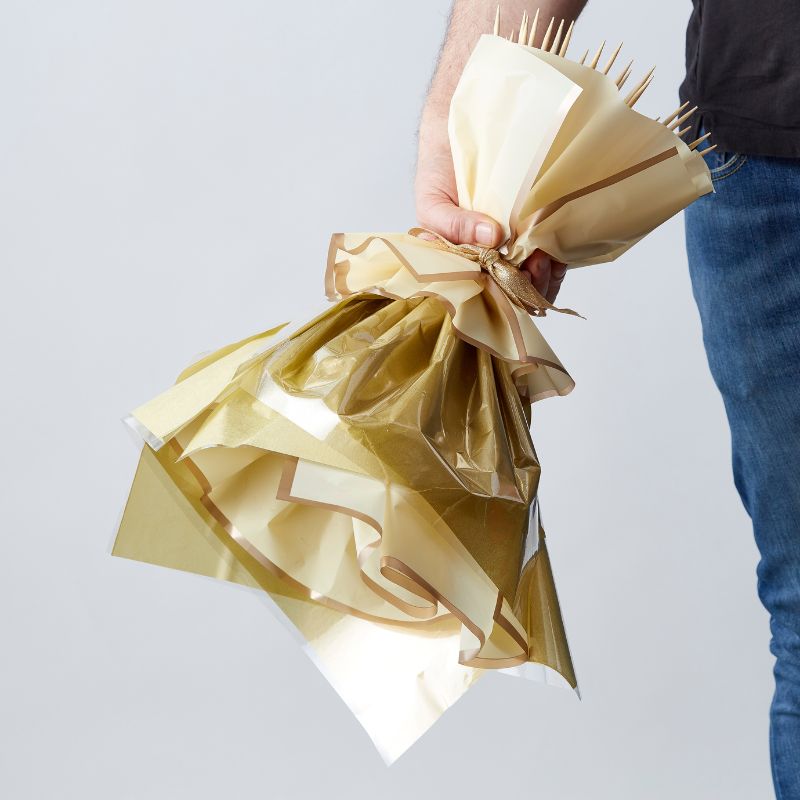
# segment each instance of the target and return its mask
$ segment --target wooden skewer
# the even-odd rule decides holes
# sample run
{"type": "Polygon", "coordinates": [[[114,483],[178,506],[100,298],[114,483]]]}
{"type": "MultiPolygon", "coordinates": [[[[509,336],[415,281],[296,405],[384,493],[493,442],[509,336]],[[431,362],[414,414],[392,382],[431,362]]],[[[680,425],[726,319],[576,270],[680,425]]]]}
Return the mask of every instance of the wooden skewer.
{"type": "Polygon", "coordinates": [[[517,41],[521,44],[525,44],[527,40],[528,22],[528,16],[527,11],[523,11],[523,13],[517,41]]]}
{"type": "Polygon", "coordinates": [[[564,26],[564,19],[562,19],[559,25],[551,46],[549,52],[553,53],[557,53],[559,47],[564,26]]]}
{"type": "Polygon", "coordinates": [[[602,70],[603,74],[608,74],[622,48],[623,44],[624,43],[620,43],[609,60],[605,66],[602,70]]]}
{"type": "Polygon", "coordinates": [[[546,51],[548,48],[550,43],[550,39],[554,23],[555,17],[552,17],[547,29],[542,42],[539,48],[546,51]]]}
{"type": "Polygon", "coordinates": [[[494,22],[493,33],[495,36],[499,36],[500,22],[500,4],[498,4],[496,11],[495,21],[494,22]]]}
{"type": "Polygon", "coordinates": [[[687,127],[680,129],[675,130],[675,134],[679,137],[683,137],[683,135],[689,131],[691,126],[687,126],[687,127]]]}
{"type": "Polygon", "coordinates": [[[717,143],[703,150],[698,152],[698,155],[703,156],[708,153],[715,149],[717,147],[717,143]]]}
{"type": "Polygon", "coordinates": [[[567,50],[571,39],[575,23],[574,19],[570,24],[564,38],[564,40],[558,54],[562,58],[566,57],[567,50]]]}
{"type": "Polygon", "coordinates": [[[535,46],[534,45],[534,41],[537,30],[540,10],[538,8],[534,16],[533,20],[531,24],[527,45],[531,47],[535,46]]]}
{"type": "Polygon", "coordinates": [[[683,115],[679,117],[667,127],[669,130],[673,130],[677,128],[684,122],[699,108],[695,106],[683,115]]]}
{"type": "Polygon", "coordinates": [[[628,103],[629,107],[633,108],[635,104],[646,90],[652,82],[654,76],[651,76],[644,84],[642,87],[637,90],[628,103]]]}
{"type": "Polygon", "coordinates": [[[654,66],[650,71],[631,91],[625,99],[626,104],[630,105],[635,101],[634,97],[635,95],[637,100],[641,95],[641,91],[652,77],[655,70],[654,66]]]}
{"type": "Polygon", "coordinates": [[[580,66],[584,64],[589,52],[588,49],[587,49],[581,58],[579,62],[580,66]]]}
{"type": "Polygon", "coordinates": [[[600,46],[591,63],[589,64],[590,68],[595,69],[598,63],[604,47],[606,43],[605,39],[600,46]]]}
{"type": "Polygon", "coordinates": [[[663,124],[666,126],[676,119],[681,112],[689,105],[689,100],[683,104],[666,118],[665,119],[663,124]]]}
{"type": "Polygon", "coordinates": [[[693,141],[688,146],[691,150],[695,150],[697,147],[699,145],[705,141],[711,136],[711,132],[709,132],[704,135],[693,141]]]}
{"type": "Polygon", "coordinates": [[[615,81],[618,89],[621,89],[625,82],[626,82],[632,71],[632,67],[633,61],[631,61],[625,68],[615,81]]]}

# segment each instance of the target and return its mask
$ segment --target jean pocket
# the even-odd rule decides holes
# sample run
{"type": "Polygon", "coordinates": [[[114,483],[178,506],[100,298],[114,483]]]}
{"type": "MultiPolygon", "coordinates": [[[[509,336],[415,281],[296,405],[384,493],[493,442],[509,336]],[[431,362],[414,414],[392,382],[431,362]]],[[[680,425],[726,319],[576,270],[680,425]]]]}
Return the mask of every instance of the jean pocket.
{"type": "MultiPolygon", "coordinates": [[[[747,159],[747,155],[716,149],[708,153],[704,158],[711,174],[712,181],[716,182],[730,176],[743,166],[747,159]]],[[[698,135],[701,136],[707,132],[705,126],[701,126],[698,135]]],[[[706,147],[713,142],[713,133],[710,142],[703,143],[702,147],[706,147]]]]}
{"type": "Polygon", "coordinates": [[[716,182],[731,176],[741,168],[747,160],[747,156],[739,153],[713,151],[704,157],[705,158],[710,170],[712,181],[716,182]]]}

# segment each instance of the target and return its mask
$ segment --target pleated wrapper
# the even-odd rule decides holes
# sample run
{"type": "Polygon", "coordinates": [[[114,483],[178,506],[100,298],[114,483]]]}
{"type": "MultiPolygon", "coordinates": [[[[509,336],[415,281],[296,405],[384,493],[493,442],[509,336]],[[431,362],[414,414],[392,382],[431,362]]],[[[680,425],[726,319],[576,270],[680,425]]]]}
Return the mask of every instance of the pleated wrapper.
{"type": "MultiPolygon", "coordinates": [[[[512,301],[481,265],[410,234],[334,234],[326,274],[326,290],[334,306],[290,335],[275,328],[219,350],[188,368],[171,389],[135,410],[129,420],[146,442],[113,551],[117,555],[215,577],[264,591],[305,643],[309,653],[366,729],[388,763],[400,755],[489,668],[578,689],[536,501],[540,467],[529,433],[531,402],[571,391],[573,381],[527,312],[512,301]]],[[[558,56],[486,35],[478,43],[453,97],[449,126],[460,204],[497,218],[507,234],[502,258],[517,266],[538,247],[572,267],[612,260],[712,186],[703,160],[665,127],[627,108],[609,78],[558,56]]]]}

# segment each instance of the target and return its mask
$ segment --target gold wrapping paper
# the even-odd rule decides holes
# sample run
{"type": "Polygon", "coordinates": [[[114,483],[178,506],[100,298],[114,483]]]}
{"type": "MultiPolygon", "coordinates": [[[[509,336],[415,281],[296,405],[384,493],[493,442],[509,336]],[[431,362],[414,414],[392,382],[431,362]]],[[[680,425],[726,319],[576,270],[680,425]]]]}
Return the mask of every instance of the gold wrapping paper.
{"type": "MultiPolygon", "coordinates": [[[[566,647],[552,647],[560,634],[549,625],[527,631],[512,612],[512,604],[526,602],[517,596],[532,504],[540,471],[528,432],[525,409],[515,389],[507,364],[453,336],[451,318],[437,301],[425,297],[402,302],[361,295],[342,302],[285,341],[255,357],[264,340],[254,339],[206,364],[134,414],[137,421],[189,466],[200,500],[226,534],[277,575],[319,602],[367,619],[413,624],[451,613],[463,623],[460,661],[471,666],[508,666],[528,660],[529,649],[556,654],[549,665],[575,684],[566,647]]],[[[549,579],[547,618],[558,618],[553,581],[549,579]]]]}
{"type": "MultiPolygon", "coordinates": [[[[132,413],[131,422],[146,442],[113,553],[247,585],[267,593],[304,638],[312,656],[390,762],[410,745],[487,669],[502,669],[577,688],[538,510],[539,463],[529,435],[530,402],[570,391],[575,384],[530,317],[482,263],[408,234],[336,234],[332,239],[326,275],[326,292],[336,305],[285,339],[276,342],[277,328],[217,351],[186,370],[173,387],[132,413]]],[[[515,266],[538,247],[573,266],[611,260],[711,186],[705,163],[672,133],[624,105],[609,78],[551,54],[489,36],[480,39],[452,100],[450,132],[460,203],[493,216],[505,227],[504,261],[515,266]]]]}
{"type": "Polygon", "coordinates": [[[114,548],[115,555],[236,583],[267,594],[278,612],[299,635],[308,653],[372,737],[387,764],[398,758],[481,675],[481,670],[458,665],[460,623],[450,615],[413,628],[377,624],[308,599],[308,594],[295,590],[237,544],[203,506],[198,485],[185,461],[176,461],[168,449],[156,451],[144,448],[114,548]]]}
{"type": "Polygon", "coordinates": [[[448,312],[433,298],[393,301],[370,295],[345,300],[273,348],[271,332],[225,349],[184,373],[174,387],[133,413],[136,421],[161,448],[144,450],[113,553],[259,587],[267,591],[308,640],[319,664],[355,710],[388,761],[400,754],[475,680],[481,667],[503,668],[535,660],[555,682],[576,686],[542,533],[530,512],[540,471],[528,432],[526,410],[515,389],[508,364],[454,336],[448,312]],[[380,651],[406,654],[355,683],[349,648],[333,645],[346,632],[362,641],[381,640],[380,651]],[[396,713],[378,711],[396,695],[397,682],[408,685],[402,707],[411,720],[399,729],[396,713]],[[368,634],[364,622],[397,626],[368,634]],[[175,531],[189,528],[178,549],[173,542],[175,531]],[[384,687],[367,701],[360,691],[384,687]]]}

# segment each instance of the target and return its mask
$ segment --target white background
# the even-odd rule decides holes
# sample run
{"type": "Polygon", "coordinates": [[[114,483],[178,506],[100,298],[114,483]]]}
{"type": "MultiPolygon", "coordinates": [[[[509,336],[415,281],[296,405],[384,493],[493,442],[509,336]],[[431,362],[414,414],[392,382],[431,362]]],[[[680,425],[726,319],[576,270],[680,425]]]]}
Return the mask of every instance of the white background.
{"type": "MultiPolygon", "coordinates": [[[[543,331],[579,383],[573,395],[535,407],[534,437],[544,468],[541,496],[553,562],[584,699],[503,676],[488,676],[388,771],[348,709],[255,594],[234,586],[110,557],[108,549],[134,469],[137,454],[119,420],[124,413],[167,386],[194,355],[286,320],[307,318],[322,305],[322,275],[329,233],[342,230],[404,230],[415,223],[411,189],[418,114],[445,23],[448,1],[354,2],[4,0],[0,9],[0,255],[2,267],[4,568],[0,588],[0,793],[7,798],[171,798],[262,797],[274,800],[537,797],[553,800],[741,800],[770,796],[766,717],[772,688],[767,619],[755,594],[756,548],[730,478],[728,437],[722,406],[707,372],[684,256],[682,221],[675,218],[618,262],[570,274],[561,298],[589,319],[546,318],[543,331]]],[[[594,1],[579,24],[571,52],[623,38],[641,73],[657,62],[657,81],[640,103],[643,113],[665,114],[675,107],[689,3],[594,1]]]]}

